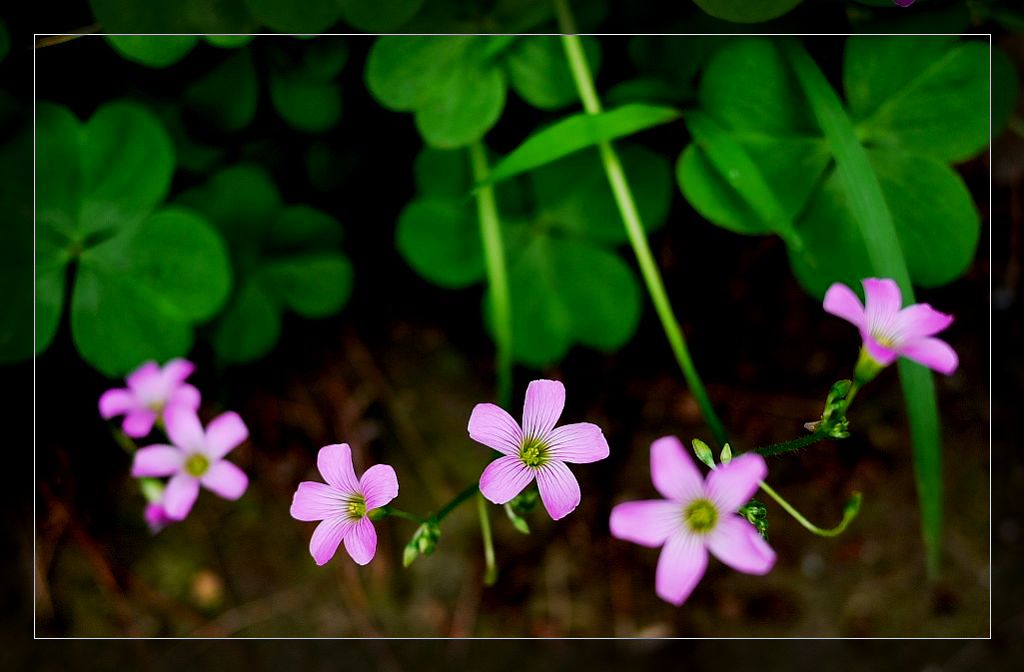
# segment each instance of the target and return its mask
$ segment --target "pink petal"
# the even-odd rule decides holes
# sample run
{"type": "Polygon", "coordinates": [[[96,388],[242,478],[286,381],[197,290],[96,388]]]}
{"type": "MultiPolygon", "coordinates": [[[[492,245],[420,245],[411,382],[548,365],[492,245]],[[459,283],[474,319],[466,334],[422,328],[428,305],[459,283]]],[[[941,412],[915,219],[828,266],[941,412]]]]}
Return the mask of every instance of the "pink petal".
{"type": "Polygon", "coordinates": [[[317,521],[339,516],[346,513],[344,494],[324,483],[305,481],[300,483],[293,497],[293,501],[290,510],[290,515],[297,520],[304,521],[317,521]]]}
{"type": "Polygon", "coordinates": [[[165,489],[163,500],[165,510],[169,518],[178,521],[185,519],[189,513],[198,495],[200,484],[199,479],[185,473],[180,472],[171,477],[165,489]]]}
{"type": "Polygon", "coordinates": [[[868,325],[874,330],[875,325],[886,324],[899,313],[902,303],[901,292],[896,282],[891,279],[868,278],[863,281],[865,296],[865,314],[868,325]]]}
{"type": "Polygon", "coordinates": [[[683,604],[704,574],[707,564],[707,551],[702,541],[698,536],[685,532],[679,532],[669,537],[660,555],[656,571],[656,594],[664,600],[677,606],[683,604]]]}
{"type": "Polygon", "coordinates": [[[745,453],[734,458],[727,464],[720,465],[708,475],[705,487],[706,495],[713,500],[722,512],[732,513],[748,502],[767,473],[767,466],[763,456],[753,453],[745,453]]]}
{"type": "Polygon", "coordinates": [[[368,517],[362,517],[352,525],[349,532],[343,537],[346,550],[352,559],[359,565],[366,565],[372,560],[375,554],[377,542],[377,536],[374,527],[368,517]]]}
{"type": "Polygon", "coordinates": [[[536,471],[536,476],[541,499],[552,520],[559,520],[573,511],[581,501],[581,494],[578,482],[565,463],[552,460],[536,471]]]}
{"type": "Polygon", "coordinates": [[[896,351],[881,344],[870,334],[863,334],[864,346],[873,359],[883,366],[887,366],[897,359],[898,355],[896,351]]]}
{"type": "Polygon", "coordinates": [[[188,384],[184,384],[175,389],[165,404],[165,409],[174,406],[183,406],[189,408],[194,411],[198,411],[201,401],[201,396],[198,390],[193,386],[188,384]]]}
{"type": "Polygon", "coordinates": [[[730,514],[724,517],[707,537],[707,548],[721,561],[735,570],[749,574],[764,575],[773,568],[776,558],[776,554],[750,523],[738,516],[730,514]]]}
{"type": "Polygon", "coordinates": [[[165,428],[169,437],[174,445],[192,452],[203,452],[205,441],[203,428],[195,411],[189,408],[181,406],[175,406],[167,409],[164,415],[165,428]]]}
{"type": "Polygon", "coordinates": [[[835,283],[829,287],[824,297],[823,307],[826,312],[842,318],[859,327],[865,326],[864,308],[854,291],[842,283],[835,283]]]}
{"type": "Polygon", "coordinates": [[[490,463],[482,473],[479,484],[480,491],[488,500],[496,504],[505,504],[516,496],[533,481],[536,472],[523,464],[519,457],[509,456],[502,456],[490,463]]]}
{"type": "Polygon", "coordinates": [[[394,469],[389,465],[379,464],[371,467],[364,473],[359,482],[359,489],[363,494],[367,511],[386,505],[396,497],[399,491],[398,479],[394,469]]]}
{"type": "Polygon", "coordinates": [[[157,414],[151,410],[145,409],[141,409],[130,412],[126,415],[122,423],[122,431],[131,438],[141,438],[146,436],[150,433],[157,418],[157,414]]]}
{"type": "Polygon", "coordinates": [[[134,453],[131,473],[132,477],[160,477],[167,476],[177,473],[181,468],[184,462],[184,454],[178,448],[167,445],[154,445],[139,449],[134,453]]]}
{"type": "Polygon", "coordinates": [[[933,335],[947,328],[953,321],[953,316],[937,311],[928,304],[914,304],[900,311],[896,321],[896,328],[903,342],[909,342],[933,335]]]}
{"type": "Polygon", "coordinates": [[[193,373],[195,366],[190,361],[180,358],[176,358],[171,360],[164,365],[161,372],[161,377],[166,389],[170,389],[182,383],[193,373]]]}
{"type": "Polygon", "coordinates": [[[543,438],[553,429],[563,410],[565,398],[565,390],[562,382],[550,380],[535,380],[529,384],[526,392],[523,415],[523,434],[528,437],[543,438]]]}
{"type": "Polygon", "coordinates": [[[938,338],[924,338],[903,346],[900,352],[901,355],[941,373],[948,375],[953,373],[958,368],[958,356],[951,346],[938,338]]]}
{"type": "Polygon", "coordinates": [[[551,431],[548,435],[548,441],[551,457],[557,460],[576,464],[591,463],[606,458],[609,454],[609,447],[601,429],[597,425],[590,423],[575,423],[559,427],[551,431]]]}
{"type": "Polygon", "coordinates": [[[311,554],[317,565],[323,566],[333,557],[342,539],[349,531],[352,526],[352,521],[344,517],[338,516],[323,520],[314,530],[309,546],[311,554]]]}
{"type": "Polygon", "coordinates": [[[230,500],[236,500],[242,496],[248,487],[248,477],[239,467],[227,461],[221,460],[212,463],[207,471],[200,479],[202,485],[222,498],[230,500]]]}
{"type": "Polygon", "coordinates": [[[318,470],[327,483],[346,494],[359,492],[359,482],[354,472],[351,449],[348,443],[327,445],[319,450],[317,461],[318,470]]]}
{"type": "Polygon", "coordinates": [[[658,547],[665,543],[671,534],[681,528],[682,512],[679,503],[668,500],[642,500],[622,503],[613,507],[610,520],[610,531],[614,537],[649,547],[658,547]]]}
{"type": "Polygon", "coordinates": [[[204,453],[213,459],[219,459],[228,453],[248,438],[248,430],[245,424],[238,414],[233,412],[227,412],[220,415],[210,422],[205,431],[205,449],[204,453]]]}
{"type": "Polygon", "coordinates": [[[168,517],[161,503],[150,503],[145,506],[144,515],[145,520],[152,534],[156,534],[169,524],[175,522],[168,517]]]}
{"type": "Polygon", "coordinates": [[[675,436],[667,436],[654,441],[651,446],[651,474],[654,487],[666,498],[680,503],[703,495],[703,479],[693,460],[681,442],[675,436]]]}
{"type": "Polygon", "coordinates": [[[126,380],[128,387],[140,396],[147,397],[157,393],[162,389],[162,384],[161,369],[155,361],[147,361],[140,366],[127,377],[126,380]]]}
{"type": "Polygon", "coordinates": [[[136,397],[130,390],[122,388],[107,390],[100,398],[99,403],[99,411],[102,418],[108,420],[113,417],[126,414],[138,407],[138,403],[136,397]]]}
{"type": "Polygon", "coordinates": [[[523,438],[522,431],[516,421],[504,410],[494,404],[486,403],[476,404],[472,412],[468,427],[470,437],[476,441],[506,455],[513,455],[517,454],[523,438]]]}

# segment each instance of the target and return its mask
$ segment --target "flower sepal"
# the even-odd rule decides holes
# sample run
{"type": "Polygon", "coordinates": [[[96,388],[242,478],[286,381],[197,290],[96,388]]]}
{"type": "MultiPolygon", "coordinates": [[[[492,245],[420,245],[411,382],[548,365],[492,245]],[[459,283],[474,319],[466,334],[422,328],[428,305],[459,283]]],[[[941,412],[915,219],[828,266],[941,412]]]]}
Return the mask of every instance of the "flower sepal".
{"type": "Polygon", "coordinates": [[[504,504],[504,509],[508,518],[516,530],[521,533],[526,535],[530,534],[530,530],[525,518],[518,514],[511,503],[504,504]]]}
{"type": "Polygon", "coordinates": [[[843,379],[835,382],[832,386],[827,396],[821,418],[817,421],[805,423],[804,428],[811,432],[823,436],[838,439],[848,438],[849,434],[849,421],[845,414],[853,385],[852,381],[843,379]]]}
{"type": "Polygon", "coordinates": [[[767,510],[765,504],[756,499],[752,499],[736,512],[754,526],[758,533],[765,541],[769,541],[768,531],[767,510]]]}
{"type": "Polygon", "coordinates": [[[412,537],[403,550],[403,566],[408,567],[420,556],[430,556],[434,551],[442,533],[437,522],[429,520],[419,526],[412,537]]]}

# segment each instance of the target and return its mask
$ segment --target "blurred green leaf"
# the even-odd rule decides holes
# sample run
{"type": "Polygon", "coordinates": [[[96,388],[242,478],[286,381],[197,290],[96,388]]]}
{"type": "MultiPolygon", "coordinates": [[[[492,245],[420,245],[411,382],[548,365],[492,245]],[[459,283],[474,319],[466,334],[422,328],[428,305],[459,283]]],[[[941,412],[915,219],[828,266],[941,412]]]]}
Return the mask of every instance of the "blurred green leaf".
{"type": "Polygon", "coordinates": [[[347,43],[336,37],[308,41],[303,45],[299,55],[281,50],[275,52],[269,79],[270,94],[273,105],[284,120],[298,130],[311,133],[320,133],[334,126],[341,116],[341,88],[336,78],[347,60],[348,50],[347,43]]]}
{"type": "Polygon", "coordinates": [[[190,84],[184,95],[185,102],[194,112],[205,120],[226,131],[235,132],[247,127],[255,116],[259,94],[257,77],[249,50],[242,49],[229,56],[218,65],[195,80],[190,84]]]}
{"type": "Polygon", "coordinates": [[[339,249],[342,233],[338,222],[326,213],[305,205],[284,205],[270,176],[262,168],[241,163],[216,173],[205,183],[182,194],[179,201],[204,213],[229,242],[236,278],[236,290],[224,312],[214,324],[212,340],[216,352],[225,362],[240,363],[263,357],[271,351],[279,338],[283,313],[286,309],[308,318],[320,318],[335,314],[344,307],[351,294],[353,274],[349,260],[339,249]]]}
{"type": "Polygon", "coordinates": [[[311,34],[324,32],[339,20],[341,13],[341,3],[337,0],[305,0],[300,3],[293,0],[245,0],[250,12],[267,26],[277,32],[286,33],[311,34]]]}
{"type": "Polygon", "coordinates": [[[571,115],[533,134],[500,161],[494,168],[486,184],[492,184],[535,169],[598,143],[624,137],[679,118],[679,113],[675,108],[634,103],[594,115],[583,113],[571,115]]]}
{"type": "Polygon", "coordinates": [[[800,0],[693,0],[696,4],[709,14],[717,18],[739,23],[756,23],[776,18],[790,11],[803,1],[800,0]]]}
{"type": "Polygon", "coordinates": [[[843,78],[852,117],[856,123],[859,137],[869,145],[896,147],[952,162],[966,160],[988,145],[989,133],[989,45],[979,42],[962,42],[947,36],[883,37],[850,37],[846,47],[843,78]]]}
{"type": "MultiPolygon", "coordinates": [[[[576,102],[578,96],[560,38],[556,36],[519,37],[505,55],[510,84],[517,94],[532,106],[547,110],[555,110],[576,102]]],[[[600,45],[595,37],[583,37],[582,42],[588,63],[595,76],[600,67],[601,55],[600,45]]]]}
{"type": "MultiPolygon", "coordinates": [[[[843,188],[830,164],[832,151],[823,138],[804,95],[775,41],[758,38],[738,40],[718,51],[708,64],[700,84],[701,113],[688,113],[694,142],[684,150],[676,170],[682,192],[700,213],[719,226],[744,234],[778,233],[787,243],[794,272],[808,291],[820,296],[831,282],[841,281],[854,286],[872,272],[843,188]]],[[[968,267],[978,241],[978,216],[961,179],[942,162],[975,154],[988,140],[987,74],[976,66],[980,43],[962,43],[952,38],[908,37],[856,37],[848,39],[844,73],[852,117],[862,119],[857,128],[877,173],[914,283],[934,287],[958,278],[968,267]]]]}
{"type": "Polygon", "coordinates": [[[371,33],[390,32],[400,27],[412,18],[420,9],[423,5],[425,0],[338,0],[344,21],[363,32],[371,33]]]}
{"type": "Polygon", "coordinates": [[[198,37],[183,35],[109,35],[104,37],[122,57],[152,68],[164,68],[176,63],[191,51],[198,41],[198,37]]]}
{"type": "Polygon", "coordinates": [[[230,285],[230,270],[221,239],[202,219],[191,213],[165,210],[151,215],[166,197],[175,164],[170,139],[158,120],[147,109],[134,103],[118,101],[103,106],[83,125],[67,109],[41,102],[37,111],[37,352],[47,348],[59,323],[68,265],[76,264],[71,307],[71,332],[81,355],[106,375],[121,375],[148,358],[163,360],[185,354],[191,343],[193,325],[212,316],[225,301],[230,285]]]}
{"type": "Polygon", "coordinates": [[[89,0],[96,22],[101,25],[105,33],[152,34],[195,33],[199,34],[220,33],[253,33],[258,26],[246,5],[246,0],[147,0],[143,2],[127,0],[89,0]]]}
{"type": "MultiPolygon", "coordinates": [[[[892,150],[874,149],[867,153],[883,192],[909,273],[914,284],[927,287],[940,286],[954,280],[965,272],[973,260],[980,233],[980,218],[967,188],[957,173],[935,158],[892,150]]],[[[856,221],[854,208],[838,174],[833,169],[816,193],[797,229],[814,256],[791,254],[793,270],[803,286],[815,296],[821,296],[832,282],[840,281],[855,288],[871,269],[866,249],[856,221]]]]}
{"type": "Polygon", "coordinates": [[[154,214],[135,227],[82,252],[78,266],[71,308],[72,334],[82,356],[104,373],[113,376],[129,371],[148,358],[163,361],[187,353],[192,341],[192,323],[208,319],[219,310],[228,295],[231,279],[226,250],[222,241],[203,219],[185,209],[165,209],[154,214]]]}
{"type": "MultiPolygon", "coordinates": [[[[514,359],[531,366],[546,366],[562,358],[573,344],[581,344],[608,352],[622,346],[634,334],[641,310],[640,291],[632,269],[608,247],[624,240],[599,162],[592,149],[569,156],[529,175],[529,180],[508,180],[496,186],[508,266],[514,338],[512,348],[514,359]]],[[[478,220],[468,191],[471,186],[464,152],[425,149],[416,161],[419,196],[404,208],[398,224],[397,245],[404,258],[419,274],[444,287],[465,287],[482,281],[485,275],[478,220]]],[[[650,229],[660,227],[667,213],[671,189],[671,170],[663,158],[642,147],[622,146],[623,165],[632,182],[638,185],[639,203],[650,229]]],[[[485,319],[490,329],[490,308],[485,299],[485,319]]]]}

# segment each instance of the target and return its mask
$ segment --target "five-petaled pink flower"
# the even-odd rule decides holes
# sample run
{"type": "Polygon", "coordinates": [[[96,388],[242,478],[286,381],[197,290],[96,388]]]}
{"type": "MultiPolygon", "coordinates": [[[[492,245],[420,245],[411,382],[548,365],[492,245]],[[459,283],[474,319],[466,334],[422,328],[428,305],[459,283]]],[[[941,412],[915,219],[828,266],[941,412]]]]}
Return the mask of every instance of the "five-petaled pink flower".
{"type": "Polygon", "coordinates": [[[198,495],[200,485],[226,499],[237,500],[247,489],[248,479],[245,473],[235,465],[222,458],[248,438],[248,431],[242,419],[235,412],[227,412],[212,420],[204,430],[194,410],[183,406],[171,406],[166,410],[164,418],[167,435],[173,445],[154,445],[139,449],[134,456],[132,475],[136,477],[170,477],[163,495],[163,506],[168,519],[179,521],[187,517],[198,495]]]}
{"type": "Polygon", "coordinates": [[[489,500],[497,504],[506,504],[536,479],[541,499],[552,519],[558,520],[572,512],[581,500],[579,484],[565,463],[591,463],[609,456],[609,446],[600,428],[592,423],[576,423],[555,427],[564,407],[565,389],[561,382],[549,380],[535,380],[530,383],[526,392],[522,427],[505,411],[494,404],[482,403],[474,407],[467,429],[471,438],[503,454],[500,458],[490,463],[481,476],[479,485],[481,493],[489,500]]]}
{"type": "Polygon", "coordinates": [[[320,521],[311,538],[310,553],[318,565],[324,565],[334,556],[339,545],[343,541],[347,552],[356,563],[366,566],[376,554],[377,534],[368,514],[373,510],[386,505],[397,496],[399,488],[396,473],[391,466],[383,464],[374,465],[365,471],[361,478],[356,478],[349,444],[336,444],[323,447],[318,453],[317,466],[326,483],[307,481],[300,483],[295,493],[290,511],[292,517],[301,521],[320,521]]]}
{"type": "Polygon", "coordinates": [[[140,438],[148,435],[157,419],[171,407],[180,406],[196,411],[200,404],[200,394],[196,388],[184,382],[194,370],[194,365],[185,359],[173,359],[162,368],[153,360],[143,364],[126,378],[127,388],[115,388],[104,393],[99,400],[100,415],[107,420],[124,414],[122,429],[129,437],[140,438]]]}
{"type": "Polygon", "coordinates": [[[705,572],[709,551],[725,564],[741,572],[760,575],[768,572],[775,564],[775,554],[750,523],[735,512],[750,499],[768,470],[762,456],[751,453],[741,455],[711,471],[705,480],[677,437],[668,436],[657,440],[651,445],[651,475],[654,486],[666,499],[625,502],[613,507],[609,525],[613,536],[648,547],[663,546],[656,569],[656,593],[663,599],[678,606],[685,601],[705,572]]]}
{"type": "Polygon", "coordinates": [[[833,284],[825,294],[823,305],[826,311],[847,320],[859,328],[866,353],[880,365],[887,366],[900,356],[910,359],[947,375],[955,371],[958,364],[958,357],[952,348],[945,342],[932,336],[948,327],[953,320],[952,316],[939,312],[927,304],[914,304],[901,309],[902,301],[899,286],[891,279],[868,278],[863,281],[866,305],[862,305],[856,294],[848,287],[840,283],[833,284]]]}

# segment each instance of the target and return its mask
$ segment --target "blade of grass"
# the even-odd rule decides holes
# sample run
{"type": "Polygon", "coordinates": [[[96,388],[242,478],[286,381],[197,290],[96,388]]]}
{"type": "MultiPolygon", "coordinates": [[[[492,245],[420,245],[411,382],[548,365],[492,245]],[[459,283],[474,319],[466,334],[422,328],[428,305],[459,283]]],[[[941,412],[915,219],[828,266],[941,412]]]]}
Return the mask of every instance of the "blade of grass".
{"type": "MultiPolygon", "coordinates": [[[[840,99],[812,58],[800,44],[794,41],[784,41],[782,46],[812,110],[830,145],[837,165],[837,172],[843,184],[875,273],[895,279],[907,304],[914,301],[913,289],[892,218],[879,182],[840,99]]],[[[913,448],[913,459],[928,574],[934,579],[939,572],[942,528],[942,476],[940,427],[933,379],[928,369],[902,358],[899,363],[899,372],[905,400],[913,448]]]]}

